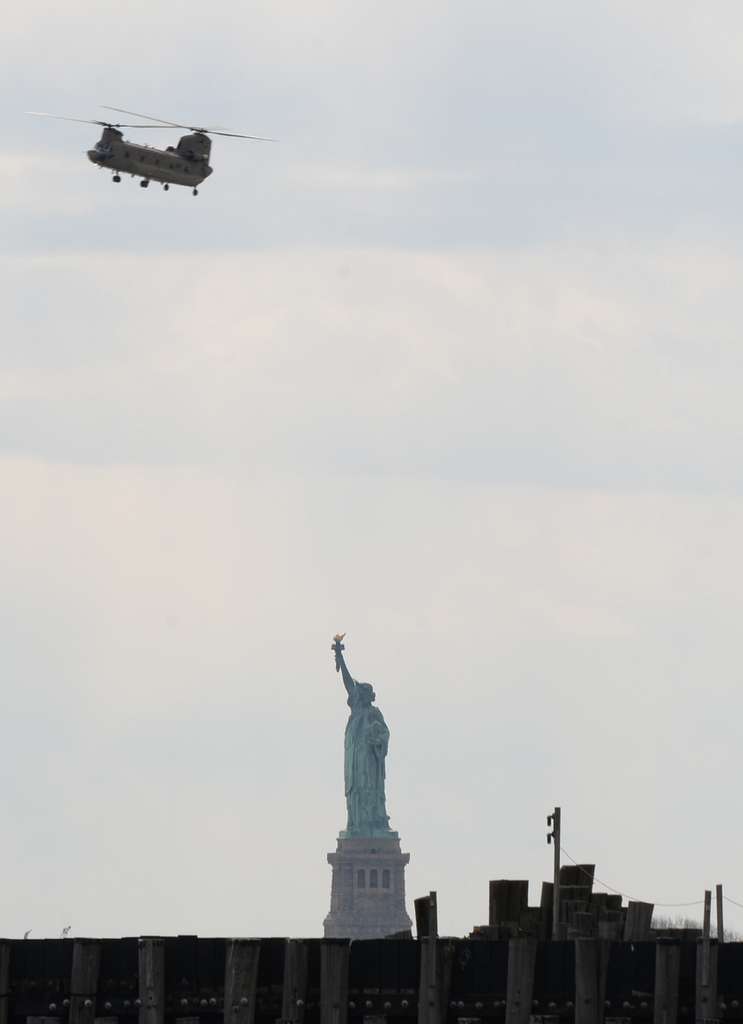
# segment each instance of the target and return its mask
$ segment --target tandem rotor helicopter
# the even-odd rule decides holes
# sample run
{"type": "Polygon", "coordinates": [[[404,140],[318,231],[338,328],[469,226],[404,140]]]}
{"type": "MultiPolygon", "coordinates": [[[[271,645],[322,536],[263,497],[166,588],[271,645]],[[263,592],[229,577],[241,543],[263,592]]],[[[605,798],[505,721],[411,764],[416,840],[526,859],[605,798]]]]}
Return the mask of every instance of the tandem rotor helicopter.
{"type": "Polygon", "coordinates": [[[100,168],[110,169],[113,182],[120,183],[122,173],[141,178],[140,187],[147,188],[151,180],[161,183],[166,192],[172,183],[192,188],[193,196],[198,195],[198,186],[214,171],[209,162],[212,135],[246,139],[259,142],[271,142],[276,140],[225,131],[220,129],[189,126],[151,116],[104,105],[104,109],[126,114],[154,123],[144,124],[127,124],[68,117],[34,111],[28,114],[102,126],[103,130],[99,141],[87,153],[89,160],[100,168]],[[161,149],[124,140],[122,128],[153,129],[181,129],[191,133],[181,137],[177,145],[161,149]]]}

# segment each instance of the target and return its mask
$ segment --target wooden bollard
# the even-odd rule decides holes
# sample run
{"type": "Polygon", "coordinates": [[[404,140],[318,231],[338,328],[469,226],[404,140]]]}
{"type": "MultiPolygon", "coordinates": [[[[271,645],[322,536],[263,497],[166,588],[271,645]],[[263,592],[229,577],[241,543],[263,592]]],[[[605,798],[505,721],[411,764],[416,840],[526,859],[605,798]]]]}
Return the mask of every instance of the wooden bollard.
{"type": "Polygon", "coordinates": [[[575,1011],[574,1018],[575,1024],[602,1024],[604,1017],[604,1005],[610,945],[607,941],[588,938],[579,938],[575,941],[575,1011]]]}
{"type": "Polygon", "coordinates": [[[532,938],[514,938],[509,941],[508,954],[506,1015],[506,1024],[529,1024],[532,1004],[537,947],[537,940],[532,938]]]}
{"type": "Polygon", "coordinates": [[[7,942],[0,942],[0,1024],[8,1024],[9,1012],[10,966],[10,944],[7,942]]]}
{"type": "Polygon", "coordinates": [[[695,1016],[697,1022],[712,1018],[719,1017],[717,1002],[718,954],[718,946],[716,941],[703,939],[697,941],[696,966],[696,1003],[695,1016]]]}
{"type": "Polygon", "coordinates": [[[164,946],[163,939],[158,937],[143,937],[139,939],[138,950],[139,992],[139,1024],[164,1024],[165,983],[164,974],[164,946]]]}
{"type": "Polygon", "coordinates": [[[332,939],[321,942],[321,1001],[320,1024],[346,1024],[348,1015],[348,996],[350,949],[350,941],[342,939],[332,939]]]}
{"type": "Polygon", "coordinates": [[[308,974],[308,949],[306,943],[301,940],[287,939],[285,945],[285,953],[282,995],[282,1019],[300,1024],[303,1020],[306,997],[308,974]]]}
{"type": "Polygon", "coordinates": [[[80,938],[74,940],[70,985],[70,997],[69,1024],[93,1024],[96,1014],[96,1003],[101,953],[101,943],[88,939],[80,938]]]}
{"type": "Polygon", "coordinates": [[[227,941],[225,963],[224,1009],[223,1014],[224,1024],[253,1024],[255,1017],[259,959],[260,955],[260,940],[246,939],[232,939],[227,941]]]}
{"type": "Polygon", "coordinates": [[[657,940],[656,949],[655,970],[654,1007],[654,1024],[677,1024],[678,1017],[680,968],[680,946],[677,940],[665,940],[661,938],[657,940]]]}

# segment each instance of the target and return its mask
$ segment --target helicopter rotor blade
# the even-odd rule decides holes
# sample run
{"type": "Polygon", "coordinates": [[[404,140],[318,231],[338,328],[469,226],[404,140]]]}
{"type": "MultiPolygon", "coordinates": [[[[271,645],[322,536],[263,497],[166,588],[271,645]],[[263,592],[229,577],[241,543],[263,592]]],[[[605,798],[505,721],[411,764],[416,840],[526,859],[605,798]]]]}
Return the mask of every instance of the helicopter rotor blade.
{"type": "Polygon", "coordinates": [[[216,135],[246,139],[254,141],[269,142],[274,142],[278,140],[271,138],[259,137],[223,131],[219,131],[214,129],[201,129],[206,133],[216,135]]]}
{"type": "Polygon", "coordinates": [[[120,128],[156,128],[162,126],[151,125],[112,123],[99,120],[87,119],[83,119],[53,114],[44,112],[26,111],[25,113],[35,116],[41,116],[50,118],[89,124],[99,125],[103,127],[120,128]]]}
{"type": "Polygon", "coordinates": [[[158,122],[162,125],[205,134],[220,135],[227,137],[232,137],[248,139],[254,141],[272,142],[277,141],[274,139],[240,134],[230,132],[216,128],[209,128],[185,125],[185,124],[173,122],[130,111],[125,109],[102,105],[105,109],[127,114],[158,122]]]}
{"type": "Polygon", "coordinates": [[[46,117],[50,118],[89,124],[103,124],[103,122],[87,119],[83,119],[59,115],[55,115],[50,113],[33,111],[26,111],[25,113],[30,115],[46,117]]]}
{"type": "Polygon", "coordinates": [[[178,123],[127,110],[106,105],[101,105],[105,109],[127,114],[131,116],[136,116],[146,120],[159,122],[161,126],[165,125],[178,128],[183,128],[187,130],[191,130],[188,126],[178,123]]]}

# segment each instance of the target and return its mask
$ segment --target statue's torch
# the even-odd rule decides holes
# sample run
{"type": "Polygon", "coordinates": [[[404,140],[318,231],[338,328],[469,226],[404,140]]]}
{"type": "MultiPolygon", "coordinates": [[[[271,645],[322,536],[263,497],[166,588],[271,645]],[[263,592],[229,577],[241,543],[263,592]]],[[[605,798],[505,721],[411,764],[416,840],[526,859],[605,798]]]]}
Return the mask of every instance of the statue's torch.
{"type": "Polygon", "coordinates": [[[335,654],[335,662],[336,672],[340,671],[341,665],[342,652],[345,648],[342,642],[346,634],[344,633],[339,633],[334,636],[334,641],[331,648],[335,654]]]}

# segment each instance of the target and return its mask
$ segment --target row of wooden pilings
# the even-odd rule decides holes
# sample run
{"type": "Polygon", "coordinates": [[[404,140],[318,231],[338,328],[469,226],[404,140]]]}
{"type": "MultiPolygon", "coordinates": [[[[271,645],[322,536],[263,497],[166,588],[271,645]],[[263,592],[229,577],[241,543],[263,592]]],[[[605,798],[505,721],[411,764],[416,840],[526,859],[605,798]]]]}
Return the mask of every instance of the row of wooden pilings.
{"type": "MultiPolygon", "coordinates": [[[[439,937],[434,933],[420,939],[420,967],[417,1014],[417,1024],[443,1024],[459,1015],[449,1002],[452,971],[457,941],[439,937]]],[[[573,940],[575,956],[574,1001],[569,1009],[575,1024],[601,1024],[605,1019],[605,994],[611,942],[600,939],[580,938],[573,940]]],[[[257,939],[231,939],[226,941],[223,1024],[255,1024],[258,974],[261,942],[257,939]]],[[[349,1014],[368,1016],[349,1001],[350,942],[343,940],[325,940],[320,943],[320,1024],[346,1024],[349,1014]]],[[[74,939],[67,1024],[113,1024],[118,1018],[96,1018],[101,946],[96,940],[74,939]]],[[[509,939],[505,1012],[505,1024],[529,1024],[534,1008],[538,942],[532,938],[509,939]]],[[[134,1000],[139,1024],[164,1024],[166,999],[163,938],[139,939],[138,998],[134,1000]]],[[[654,1024],[676,1024],[679,1018],[680,942],[660,939],[655,944],[655,977],[652,1010],[654,1024]]],[[[308,986],[308,942],[286,939],[280,1021],[303,1024],[308,986]]],[[[709,1021],[718,1017],[717,986],[717,944],[711,940],[697,943],[695,1021],[709,1021]]],[[[0,1024],[9,1024],[9,945],[0,943],[0,1024]]],[[[382,1024],[384,1017],[377,1008],[366,1024],[382,1024]]],[[[27,1018],[27,1024],[40,1024],[61,1018],[27,1018]]],[[[198,1017],[177,1017],[178,1024],[196,1024],[198,1017]]],[[[415,1014],[414,996],[407,1015],[415,1014]]],[[[552,1015],[558,1011],[545,1008],[542,1012],[552,1015]]]]}

